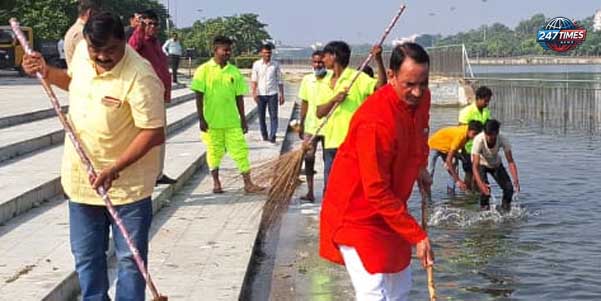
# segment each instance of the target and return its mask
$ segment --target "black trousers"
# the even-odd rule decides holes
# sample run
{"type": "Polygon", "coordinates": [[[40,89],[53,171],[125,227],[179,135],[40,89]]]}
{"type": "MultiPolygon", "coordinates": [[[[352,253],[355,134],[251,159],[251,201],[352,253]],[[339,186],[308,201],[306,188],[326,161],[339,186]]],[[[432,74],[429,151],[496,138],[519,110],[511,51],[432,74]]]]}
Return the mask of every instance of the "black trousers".
{"type": "MultiPolygon", "coordinates": [[[[510,208],[510,204],[514,193],[513,186],[510,178],[506,170],[503,165],[499,165],[499,167],[495,168],[489,168],[480,164],[478,170],[481,178],[486,184],[490,184],[486,175],[490,174],[500,187],[503,191],[502,203],[502,207],[506,209],[510,208]]],[[[482,194],[480,196],[480,206],[488,206],[490,197],[482,194]]]]}
{"type": "MultiPolygon", "coordinates": [[[[305,153],[304,159],[305,169],[307,175],[314,175],[315,173],[314,167],[315,165],[316,156],[315,156],[317,149],[318,144],[321,143],[322,148],[323,150],[324,142],[324,136],[317,136],[313,141],[311,147],[311,149],[305,153]]],[[[322,152],[323,157],[325,162],[325,152],[322,152]]]]}
{"type": "Polygon", "coordinates": [[[172,70],[172,79],[173,83],[177,83],[177,71],[179,67],[180,60],[180,56],[178,55],[169,55],[170,66],[172,70]]]}

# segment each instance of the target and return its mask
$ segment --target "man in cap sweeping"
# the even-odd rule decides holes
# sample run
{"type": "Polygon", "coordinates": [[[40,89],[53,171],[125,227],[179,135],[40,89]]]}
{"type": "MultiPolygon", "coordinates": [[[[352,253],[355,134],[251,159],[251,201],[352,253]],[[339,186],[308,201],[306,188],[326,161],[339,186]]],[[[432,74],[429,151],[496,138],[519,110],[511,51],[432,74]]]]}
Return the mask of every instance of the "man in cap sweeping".
{"type": "Polygon", "coordinates": [[[318,134],[316,138],[311,140],[322,120],[318,118],[316,114],[317,106],[317,102],[319,99],[319,86],[324,83],[324,79],[328,72],[323,63],[323,52],[319,50],[312,52],[311,61],[313,72],[304,76],[301,82],[298,95],[302,102],[301,109],[301,130],[300,135],[301,139],[313,141],[305,154],[304,159],[308,190],[307,194],[301,197],[302,200],[312,202],[315,200],[314,191],[314,174],[315,156],[318,144],[321,142],[323,150],[324,137],[323,133],[318,134]]]}
{"type": "Polygon", "coordinates": [[[322,206],[320,228],[320,255],[329,261],[345,265],[355,289],[357,300],[407,300],[411,284],[410,262],[413,244],[423,266],[433,265],[433,255],[427,234],[408,212],[407,203],[416,180],[423,189],[429,189],[431,179],[427,171],[430,94],[428,87],[429,56],[421,46],[413,43],[406,43],[395,48],[392,53],[388,73],[389,83],[377,91],[365,101],[352,118],[348,132],[336,155],[322,206]]]}

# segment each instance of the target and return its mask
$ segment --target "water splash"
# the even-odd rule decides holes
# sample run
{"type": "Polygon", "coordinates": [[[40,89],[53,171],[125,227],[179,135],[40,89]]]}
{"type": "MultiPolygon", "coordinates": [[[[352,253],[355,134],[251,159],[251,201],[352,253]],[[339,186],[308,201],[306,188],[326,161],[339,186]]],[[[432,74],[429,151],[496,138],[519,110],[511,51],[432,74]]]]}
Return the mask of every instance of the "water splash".
{"type": "Polygon", "coordinates": [[[427,224],[432,227],[452,227],[467,228],[476,225],[487,223],[498,224],[508,222],[512,222],[521,220],[525,220],[528,216],[532,216],[540,214],[539,212],[530,212],[518,202],[514,201],[510,212],[505,212],[500,209],[500,204],[492,202],[490,210],[476,211],[444,205],[436,207],[434,207],[427,224]]]}

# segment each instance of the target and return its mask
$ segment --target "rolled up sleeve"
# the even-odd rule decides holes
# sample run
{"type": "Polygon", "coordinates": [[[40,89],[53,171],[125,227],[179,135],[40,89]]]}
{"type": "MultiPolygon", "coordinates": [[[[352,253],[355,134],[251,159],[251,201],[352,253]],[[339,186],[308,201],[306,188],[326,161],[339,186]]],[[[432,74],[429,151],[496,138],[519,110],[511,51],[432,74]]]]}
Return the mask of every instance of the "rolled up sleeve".
{"type": "Polygon", "coordinates": [[[165,110],[163,97],[164,93],[164,87],[156,75],[142,75],[139,79],[134,80],[132,88],[127,98],[127,100],[131,108],[133,120],[136,127],[144,129],[160,128],[165,126],[165,110]]]}
{"type": "Polygon", "coordinates": [[[430,122],[431,94],[429,88],[423,95],[423,97],[420,102],[419,115],[420,125],[417,131],[422,131],[416,134],[422,147],[420,163],[419,167],[427,167],[430,148],[428,144],[428,139],[430,131],[429,120],[430,122]]]}

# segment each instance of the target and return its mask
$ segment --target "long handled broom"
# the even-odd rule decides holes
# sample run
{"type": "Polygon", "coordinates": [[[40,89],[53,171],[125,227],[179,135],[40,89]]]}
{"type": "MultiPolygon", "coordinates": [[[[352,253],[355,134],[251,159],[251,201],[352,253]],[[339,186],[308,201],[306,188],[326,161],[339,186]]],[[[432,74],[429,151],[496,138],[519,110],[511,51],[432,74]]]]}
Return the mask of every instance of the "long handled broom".
{"type": "MultiPolygon", "coordinates": [[[[168,297],[160,295],[146,268],[143,260],[138,249],[134,245],[128,232],[113,205],[106,190],[102,185],[97,188],[97,192],[101,197],[105,203],[108,210],[125,239],[128,246],[134,257],[137,267],[144,278],[151,292],[154,301],[167,301],[168,297]]],[[[97,174],[90,159],[84,151],[80,143],[71,126],[65,117],[60,107],[60,104],[50,85],[46,81],[41,73],[37,72],[36,76],[39,80],[51,101],[53,107],[67,135],[74,146],[80,158],[86,167],[88,175],[95,178],[97,174]]],[[[33,51],[20,28],[20,25],[16,18],[11,18],[9,22],[20,43],[27,54],[32,54],[33,51]]]]}
{"type": "MultiPolygon", "coordinates": [[[[420,190],[422,199],[421,200],[421,207],[422,227],[425,231],[427,230],[428,214],[427,215],[428,205],[431,200],[431,196],[430,192],[426,190],[426,188],[419,185],[420,190]]],[[[436,301],[437,297],[434,279],[433,266],[429,264],[426,268],[427,276],[428,289],[430,298],[430,301],[436,301]]]]}
{"type": "MultiPolygon", "coordinates": [[[[339,104],[337,103],[324,118],[311,140],[305,143],[302,147],[284,154],[255,168],[258,181],[261,182],[262,180],[271,181],[271,185],[268,194],[268,204],[274,208],[280,208],[288,203],[299,183],[298,179],[300,172],[303,156],[307,150],[305,145],[310,145],[320,132],[339,104]]],[[[381,46],[392,29],[404,11],[406,6],[402,5],[385,30],[378,43],[381,46]]],[[[357,70],[362,70],[370,61],[374,57],[371,52],[357,70]]],[[[353,85],[361,73],[357,72],[348,87],[349,89],[353,85]]]]}

